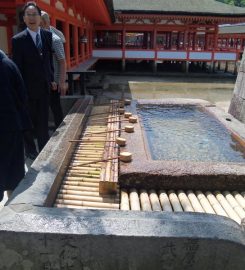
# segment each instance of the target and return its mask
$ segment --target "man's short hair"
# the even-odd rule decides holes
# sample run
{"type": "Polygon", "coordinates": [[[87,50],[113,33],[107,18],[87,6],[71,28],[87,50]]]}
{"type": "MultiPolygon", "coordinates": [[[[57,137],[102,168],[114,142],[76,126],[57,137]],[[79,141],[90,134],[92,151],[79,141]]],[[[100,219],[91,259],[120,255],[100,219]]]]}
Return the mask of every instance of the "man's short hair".
{"type": "Polygon", "coordinates": [[[41,17],[45,22],[49,22],[50,24],[50,18],[48,13],[44,11],[41,11],[41,17]]]}
{"type": "Polygon", "coordinates": [[[33,7],[37,9],[35,10],[37,10],[39,15],[41,16],[41,10],[34,1],[31,1],[27,2],[24,6],[22,11],[25,16],[26,9],[30,7],[33,7]]]}

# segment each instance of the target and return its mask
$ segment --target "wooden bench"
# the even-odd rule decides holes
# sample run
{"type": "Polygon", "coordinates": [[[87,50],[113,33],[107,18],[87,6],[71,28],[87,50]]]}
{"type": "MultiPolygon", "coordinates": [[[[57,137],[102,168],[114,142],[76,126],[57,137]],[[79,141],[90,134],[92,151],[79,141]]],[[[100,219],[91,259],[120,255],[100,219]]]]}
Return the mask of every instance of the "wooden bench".
{"type": "Polygon", "coordinates": [[[73,95],[74,91],[76,91],[75,82],[75,81],[78,77],[80,87],[81,95],[85,95],[86,93],[86,82],[85,78],[86,74],[89,74],[97,72],[94,70],[90,70],[90,69],[98,60],[98,58],[95,58],[93,57],[87,60],[75,67],[70,69],[67,71],[68,81],[69,91],[69,95],[73,95]],[[77,77],[74,76],[77,75],[77,77]]]}

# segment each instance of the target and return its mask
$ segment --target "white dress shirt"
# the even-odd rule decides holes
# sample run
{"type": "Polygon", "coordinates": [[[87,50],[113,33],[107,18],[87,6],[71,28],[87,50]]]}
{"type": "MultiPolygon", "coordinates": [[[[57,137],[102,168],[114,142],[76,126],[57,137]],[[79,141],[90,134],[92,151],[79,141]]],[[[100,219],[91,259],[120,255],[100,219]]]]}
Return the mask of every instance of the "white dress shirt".
{"type": "Polygon", "coordinates": [[[27,29],[27,30],[31,36],[34,43],[36,46],[36,35],[39,34],[41,40],[41,44],[42,42],[40,31],[40,27],[39,27],[37,32],[35,32],[31,30],[28,28],[27,29]]]}

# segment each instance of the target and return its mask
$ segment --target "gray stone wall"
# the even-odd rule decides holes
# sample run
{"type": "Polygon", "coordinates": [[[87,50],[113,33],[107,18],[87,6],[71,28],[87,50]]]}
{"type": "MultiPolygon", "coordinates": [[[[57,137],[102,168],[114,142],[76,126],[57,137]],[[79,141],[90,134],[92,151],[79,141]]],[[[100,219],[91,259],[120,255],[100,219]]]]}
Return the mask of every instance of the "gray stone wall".
{"type": "Polygon", "coordinates": [[[245,123],[245,55],[243,52],[243,55],[239,69],[238,75],[237,78],[234,89],[233,95],[229,109],[229,111],[227,111],[237,119],[243,123],[245,123]]]}
{"type": "Polygon", "coordinates": [[[0,221],[0,269],[7,270],[210,270],[243,270],[245,263],[245,243],[244,234],[239,225],[229,219],[217,215],[194,213],[171,213],[128,211],[76,210],[26,206],[28,205],[12,205],[4,208],[1,214],[0,221]]]}

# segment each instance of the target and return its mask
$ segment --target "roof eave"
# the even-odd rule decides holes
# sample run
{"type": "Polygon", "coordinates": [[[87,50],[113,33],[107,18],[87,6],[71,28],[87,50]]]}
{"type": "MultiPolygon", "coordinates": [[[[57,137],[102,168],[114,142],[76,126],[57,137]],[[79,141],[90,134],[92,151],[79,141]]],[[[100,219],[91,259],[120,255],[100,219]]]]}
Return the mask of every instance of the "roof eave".
{"type": "Polygon", "coordinates": [[[234,14],[228,13],[230,14],[224,13],[220,13],[194,12],[188,12],[178,11],[174,12],[170,11],[152,11],[154,10],[148,11],[129,10],[116,10],[115,13],[128,14],[133,14],[138,15],[142,14],[144,15],[149,14],[154,15],[152,14],[159,15],[167,15],[192,16],[200,16],[223,17],[227,17],[231,18],[234,17],[239,18],[244,17],[245,20],[245,13],[238,14],[234,14]]]}

